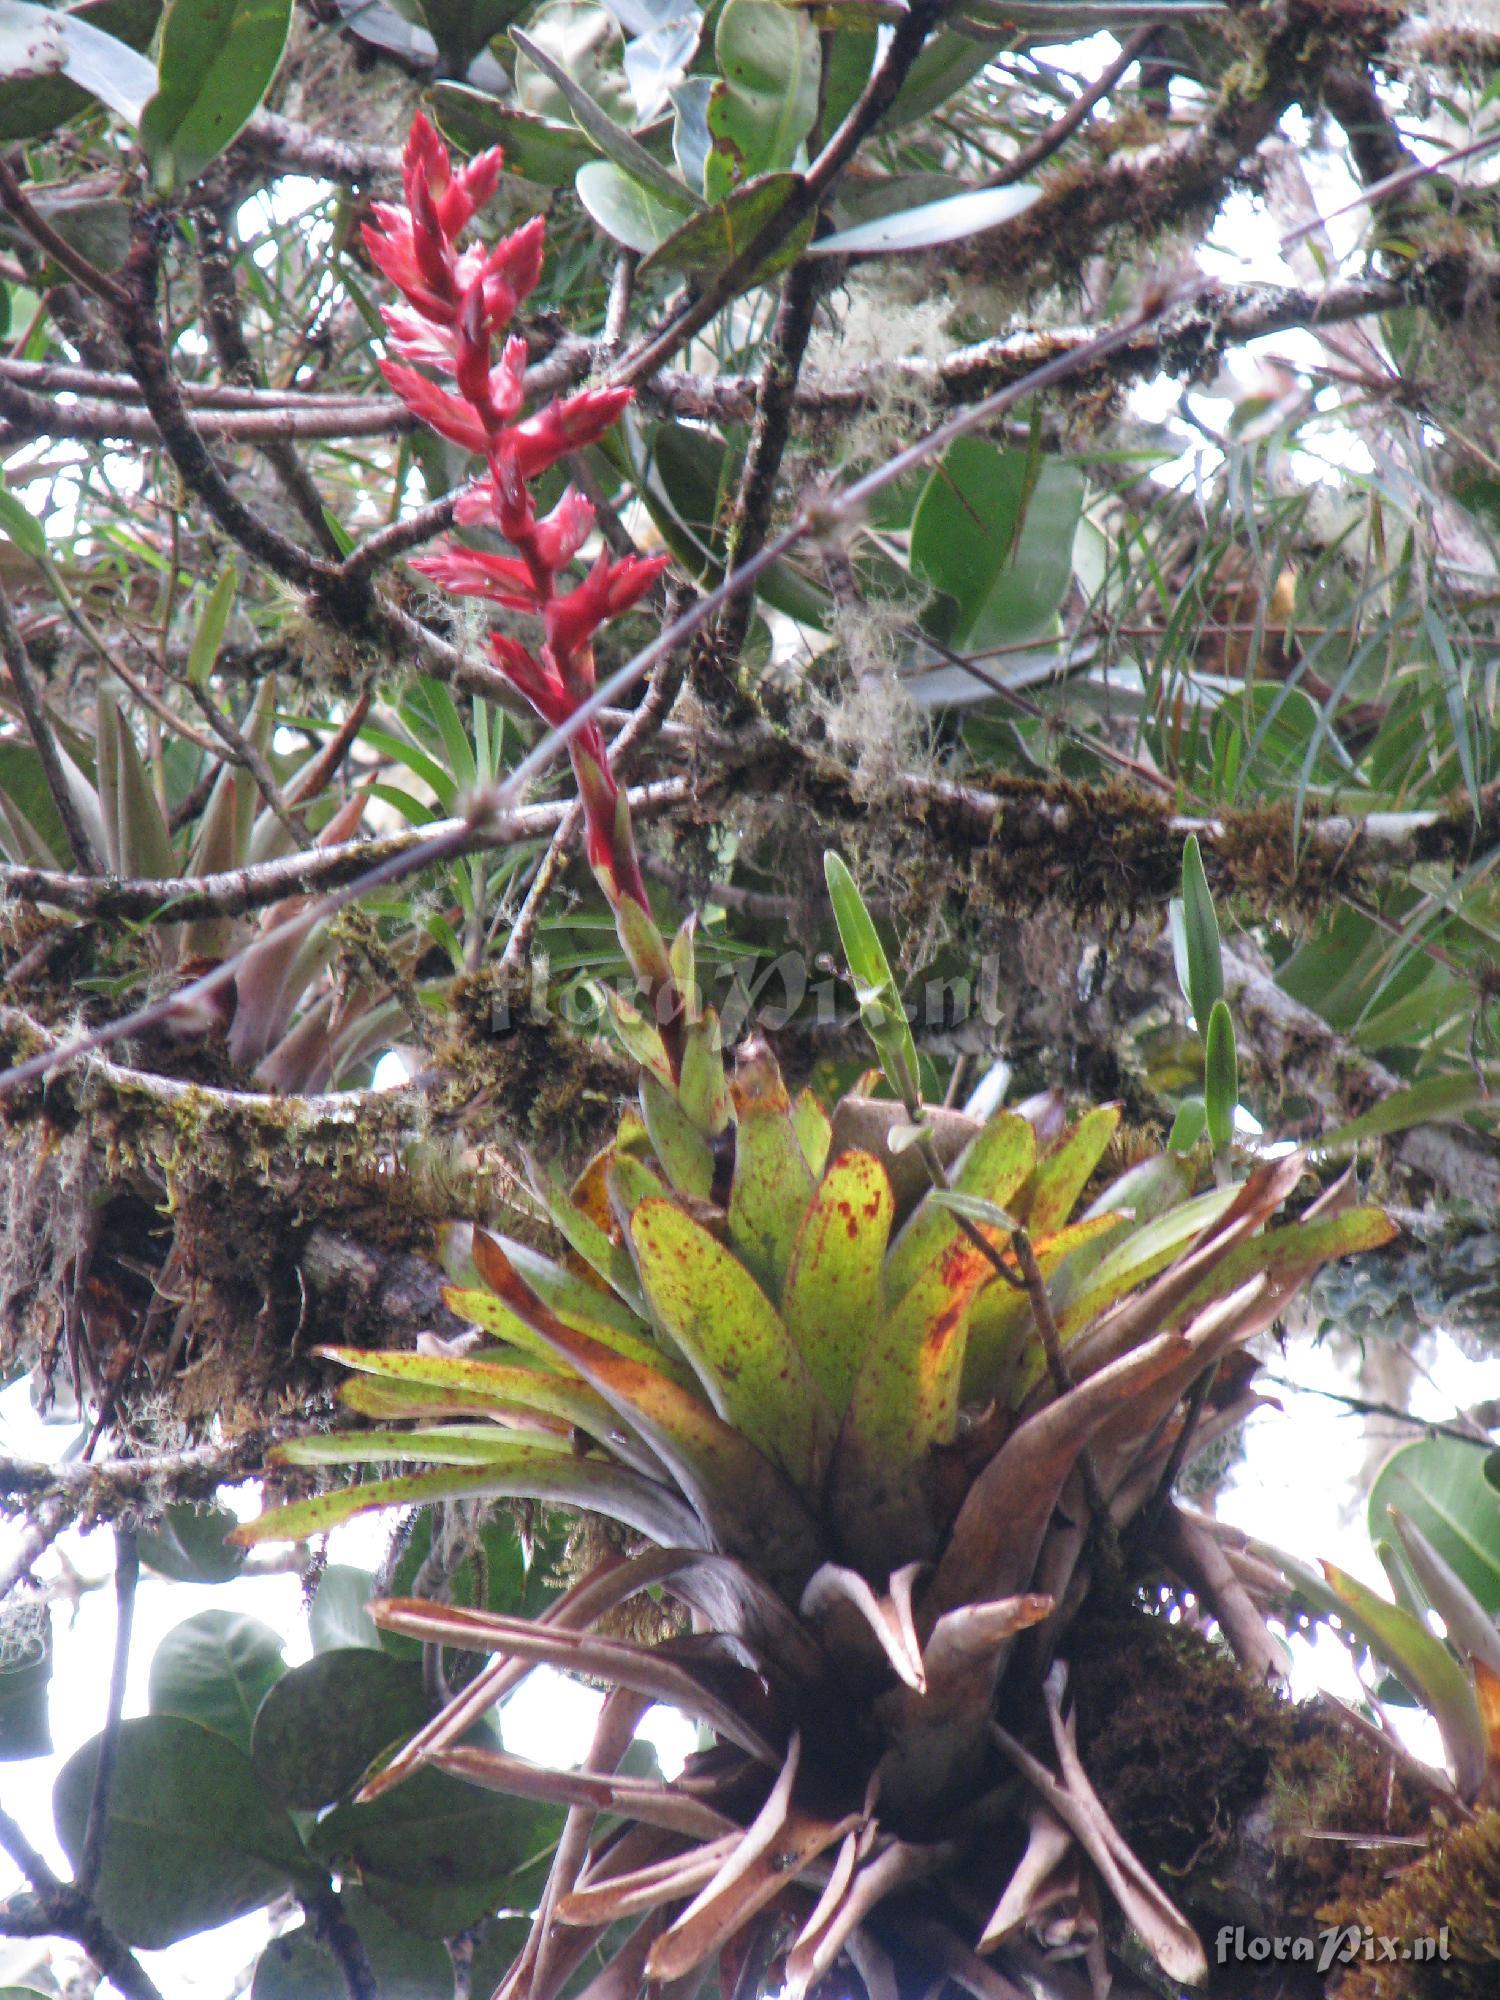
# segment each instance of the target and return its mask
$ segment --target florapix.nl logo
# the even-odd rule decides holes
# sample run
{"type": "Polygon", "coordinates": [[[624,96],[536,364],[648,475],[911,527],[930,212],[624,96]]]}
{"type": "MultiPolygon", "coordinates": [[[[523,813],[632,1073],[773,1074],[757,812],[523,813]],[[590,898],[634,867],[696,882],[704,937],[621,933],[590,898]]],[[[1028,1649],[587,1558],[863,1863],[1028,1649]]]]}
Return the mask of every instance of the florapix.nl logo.
{"type": "Polygon", "coordinates": [[[1218,1964],[1288,1961],[1312,1964],[1319,1973],[1356,1962],[1379,1963],[1447,1962],[1451,1955],[1449,1926],[1443,1926],[1429,1934],[1411,1938],[1396,1938],[1376,1933],[1371,1926],[1352,1925],[1327,1927],[1316,1933],[1299,1936],[1269,1936],[1226,1924],[1217,1932],[1215,1957],[1218,1964]]]}

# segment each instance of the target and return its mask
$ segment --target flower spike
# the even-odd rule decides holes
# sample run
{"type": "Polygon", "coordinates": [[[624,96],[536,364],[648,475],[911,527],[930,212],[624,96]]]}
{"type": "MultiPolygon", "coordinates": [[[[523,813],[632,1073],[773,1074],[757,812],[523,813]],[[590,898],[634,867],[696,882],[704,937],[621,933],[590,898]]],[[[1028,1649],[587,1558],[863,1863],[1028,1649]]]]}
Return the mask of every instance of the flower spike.
{"type": "MultiPolygon", "coordinates": [[[[573,487],[540,519],[529,484],[562,458],[595,442],[618,420],[633,396],[630,388],[600,385],[549,402],[523,419],[528,343],[517,334],[504,339],[519,304],[540,281],[546,224],[536,217],[489,248],[459,248],[458,236],[497,186],[502,156],[495,148],[455,171],[447,149],[427,118],[414,119],[403,157],[404,207],[377,203],[364,235],[372,260],[403,295],[404,304],[383,309],[393,355],[380,364],[393,390],[421,422],[486,462],[486,474],[461,495],[454,512],[457,525],[498,530],[515,552],[506,556],[446,541],[412,564],[421,575],[457,595],[479,598],[540,620],[543,638],[538,652],[507,632],[490,634],[494,662],[544,721],[555,728],[572,719],[595,688],[594,642],[600,629],[632,608],[655,584],[669,558],[599,555],[582,581],[568,585],[566,574],[595,531],[595,509],[573,487]]],[[[663,942],[655,934],[624,793],[614,777],[601,730],[592,722],[576,730],[569,748],[584,813],[589,861],[616,914],[627,956],[646,984],[674,1070],[680,1057],[682,1007],[663,942]]]]}

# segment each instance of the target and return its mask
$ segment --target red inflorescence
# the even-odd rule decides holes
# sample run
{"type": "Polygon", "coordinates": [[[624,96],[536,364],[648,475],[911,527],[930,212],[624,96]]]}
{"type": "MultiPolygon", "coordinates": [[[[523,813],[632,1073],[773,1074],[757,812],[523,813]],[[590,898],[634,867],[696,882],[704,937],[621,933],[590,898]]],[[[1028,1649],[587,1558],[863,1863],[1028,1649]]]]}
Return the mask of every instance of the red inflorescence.
{"type": "MultiPolygon", "coordinates": [[[[536,652],[513,636],[494,632],[488,643],[499,667],[549,726],[569,719],[595,687],[593,640],[599,628],[637,604],[665,567],[669,557],[598,558],[581,582],[562,588],[565,573],[594,529],[594,509],[571,486],[549,514],[539,519],[528,484],[567,453],[592,443],[616,422],[632,396],[628,388],[586,389],[523,417],[527,344],[516,336],[495,347],[540,276],[545,224],[538,216],[492,247],[457,248],[457,238],[498,184],[501,150],[485,151],[457,171],[429,120],[417,114],[404,153],[405,207],[376,203],[364,236],[372,259],[403,295],[406,304],[382,309],[396,359],[380,364],[391,387],[420,421],[486,461],[486,474],[463,494],[455,512],[459,525],[497,528],[517,554],[503,557],[448,542],[412,566],[455,594],[479,597],[541,619],[544,637],[536,652]]],[[[586,817],[589,858],[613,903],[625,894],[648,910],[646,891],[600,729],[592,722],[577,731],[569,745],[586,817]]]]}

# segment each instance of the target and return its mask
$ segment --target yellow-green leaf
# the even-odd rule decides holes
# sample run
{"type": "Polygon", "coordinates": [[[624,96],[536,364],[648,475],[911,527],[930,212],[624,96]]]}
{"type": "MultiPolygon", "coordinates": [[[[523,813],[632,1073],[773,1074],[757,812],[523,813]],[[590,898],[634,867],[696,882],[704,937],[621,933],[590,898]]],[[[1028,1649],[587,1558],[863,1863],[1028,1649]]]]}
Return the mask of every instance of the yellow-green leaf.
{"type": "Polygon", "coordinates": [[[832,1124],[828,1114],[812,1091],[804,1087],[793,1102],[792,1117],[804,1155],[810,1170],[815,1176],[822,1174],[826,1165],[831,1141],[832,1124]]]}
{"type": "MultiPolygon", "coordinates": [[[[1029,1120],[1005,1110],[996,1115],[970,1143],[950,1173],[950,1186],[960,1193],[974,1196],[1004,1208],[1035,1166],[1035,1132],[1029,1120]]],[[[961,1238],[960,1224],[952,1212],[923,1201],[897,1234],[888,1254],[885,1273],[885,1298],[893,1304],[943,1247],[961,1238]]],[[[1003,1240],[1003,1231],[991,1230],[986,1233],[996,1242],[1003,1240]]]]}
{"type": "Polygon", "coordinates": [[[844,1412],[859,1362],[881,1310],[883,1264],[894,1208],[890,1179],[882,1163],[870,1153],[848,1149],[830,1165],[806,1209],[792,1249],[783,1298],[783,1314],[788,1333],[836,1415],[844,1412]]]}
{"type": "Polygon", "coordinates": [[[826,1465],[833,1432],[832,1417],[805,1362],[795,1349],[775,1308],[743,1264],[695,1220],[669,1202],[648,1199],[632,1215],[631,1231],[644,1290],[658,1323],[690,1363],[718,1414],[806,1490],[813,1488],[826,1465]]]}
{"type": "Polygon", "coordinates": [[[705,1200],[711,1195],[715,1166],[708,1143],[675,1096],[649,1071],[642,1074],[640,1085],[641,1108],[653,1151],[675,1190],[705,1200]]]}
{"type": "MultiPolygon", "coordinates": [[[[390,1350],[370,1351],[331,1347],[317,1349],[317,1353],[409,1394],[418,1389],[449,1399],[451,1407],[477,1410],[519,1408],[545,1414],[577,1428],[607,1444],[615,1443],[620,1422],[608,1405],[576,1375],[464,1356],[433,1356],[390,1350]]],[[[350,1383],[344,1388],[343,1400],[358,1403],[351,1391],[367,1385],[350,1383]]]]}
{"type": "Polygon", "coordinates": [[[701,1018],[691,1024],[685,1033],[678,1098],[683,1110],[701,1133],[713,1138],[726,1129],[730,1118],[731,1102],[724,1066],[721,1033],[717,1013],[706,1009],[701,1018]]]}
{"type": "Polygon", "coordinates": [[[1121,1107],[1114,1103],[1089,1110],[1038,1163],[1032,1177],[1014,1204],[1028,1232],[1037,1241],[1052,1237],[1062,1228],[1120,1123],[1121,1107]]]}
{"type": "Polygon", "coordinates": [[[275,1540],[300,1540],[326,1531],[359,1514],[394,1506],[408,1506],[449,1499],[496,1497],[532,1498],[605,1513],[666,1546],[692,1545],[697,1529],[692,1513],[666,1489],[625,1468],[529,1446],[511,1446],[506,1460],[480,1466],[455,1466],[347,1487],[273,1510],[237,1528],[228,1539],[242,1547],[275,1540]]]}
{"type": "Polygon", "coordinates": [[[780,1300],[793,1243],[813,1192],[813,1180],[782,1093],[783,1102],[757,1101],[742,1107],[736,1129],[735,1163],[728,1213],[728,1228],[735,1247],[772,1299],[780,1300]]]}
{"type": "MultiPolygon", "coordinates": [[[[971,1308],[960,1400],[967,1405],[1005,1396],[1021,1364],[1021,1350],[1036,1328],[1028,1294],[998,1281],[983,1287],[971,1308]]],[[[1039,1270],[1049,1282],[1069,1257],[1095,1241],[1109,1238],[1121,1219],[1109,1212],[1081,1219],[1033,1246],[1039,1270]]]]}

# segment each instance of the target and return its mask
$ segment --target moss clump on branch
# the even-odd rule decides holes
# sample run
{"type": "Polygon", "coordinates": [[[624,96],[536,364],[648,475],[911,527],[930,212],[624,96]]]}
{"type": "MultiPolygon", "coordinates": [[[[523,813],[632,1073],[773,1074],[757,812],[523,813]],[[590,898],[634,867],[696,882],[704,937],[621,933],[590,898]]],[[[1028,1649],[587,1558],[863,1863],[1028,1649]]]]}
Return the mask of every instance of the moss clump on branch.
{"type": "Polygon", "coordinates": [[[1387,1961],[1379,1956],[1353,1961],[1337,1982],[1338,2000],[1491,2000],[1500,1959],[1500,1811],[1490,1810],[1442,1835],[1419,1860],[1364,1898],[1338,1903],[1324,1913],[1329,1922],[1366,1929],[1376,1938],[1415,1940],[1445,1930],[1449,1957],[1387,1961]]]}

